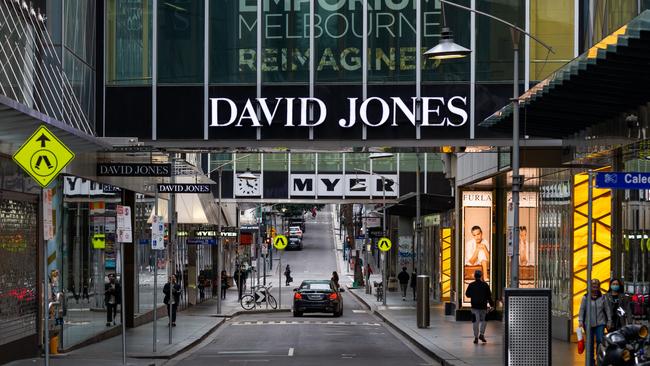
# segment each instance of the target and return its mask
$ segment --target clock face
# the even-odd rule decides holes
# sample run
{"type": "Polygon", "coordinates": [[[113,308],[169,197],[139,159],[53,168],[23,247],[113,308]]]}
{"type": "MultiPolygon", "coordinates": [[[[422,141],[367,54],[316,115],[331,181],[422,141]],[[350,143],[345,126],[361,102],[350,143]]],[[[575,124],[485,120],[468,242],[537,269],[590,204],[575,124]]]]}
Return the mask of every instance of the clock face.
{"type": "Polygon", "coordinates": [[[236,196],[260,196],[260,180],[258,174],[257,179],[251,180],[244,179],[237,177],[236,182],[236,196]]]}

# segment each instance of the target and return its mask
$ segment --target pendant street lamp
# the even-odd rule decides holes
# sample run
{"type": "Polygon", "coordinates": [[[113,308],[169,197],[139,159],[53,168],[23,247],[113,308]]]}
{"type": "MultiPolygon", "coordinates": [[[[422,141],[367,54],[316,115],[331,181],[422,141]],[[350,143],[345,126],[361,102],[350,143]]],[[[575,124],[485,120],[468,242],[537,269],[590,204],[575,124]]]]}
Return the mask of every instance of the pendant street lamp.
{"type": "Polygon", "coordinates": [[[386,152],[377,152],[373,153],[370,153],[368,157],[368,158],[372,160],[386,158],[390,158],[394,156],[394,154],[386,152]]]}
{"type": "Polygon", "coordinates": [[[367,187],[368,186],[364,183],[360,181],[359,180],[356,184],[351,187],[351,190],[365,190],[367,187]]]}
{"type": "Polygon", "coordinates": [[[430,58],[442,60],[443,59],[452,59],[465,57],[471,53],[471,50],[455,43],[453,39],[453,34],[449,27],[443,27],[441,31],[439,44],[425,52],[424,55],[430,58]]]}
{"type": "Polygon", "coordinates": [[[246,180],[257,180],[258,178],[256,175],[251,172],[249,168],[247,168],[245,172],[241,174],[238,175],[238,178],[246,180]]]}

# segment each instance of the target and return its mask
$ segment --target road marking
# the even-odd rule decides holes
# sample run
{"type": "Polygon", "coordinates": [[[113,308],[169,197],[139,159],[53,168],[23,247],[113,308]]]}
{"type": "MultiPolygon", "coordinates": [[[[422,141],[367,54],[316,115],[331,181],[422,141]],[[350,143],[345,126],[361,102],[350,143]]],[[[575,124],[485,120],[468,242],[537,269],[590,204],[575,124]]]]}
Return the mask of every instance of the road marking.
{"type": "Polygon", "coordinates": [[[219,354],[263,354],[268,353],[268,351],[248,350],[243,350],[239,351],[221,351],[217,353],[219,354]]]}
{"type": "Polygon", "coordinates": [[[271,360],[265,359],[253,359],[249,360],[229,360],[229,362],[235,363],[233,362],[241,363],[258,362],[268,362],[271,360]]]}
{"type": "Polygon", "coordinates": [[[354,309],[353,311],[352,309],[353,313],[367,313],[367,311],[365,310],[354,309]]]}
{"type": "Polygon", "coordinates": [[[294,348],[289,348],[288,352],[288,356],[291,357],[294,355],[294,348]]]}
{"type": "Polygon", "coordinates": [[[378,323],[364,322],[348,321],[350,322],[336,321],[293,321],[289,322],[285,321],[243,321],[239,322],[232,322],[231,325],[236,326],[276,325],[316,325],[339,326],[382,326],[378,323]]]}

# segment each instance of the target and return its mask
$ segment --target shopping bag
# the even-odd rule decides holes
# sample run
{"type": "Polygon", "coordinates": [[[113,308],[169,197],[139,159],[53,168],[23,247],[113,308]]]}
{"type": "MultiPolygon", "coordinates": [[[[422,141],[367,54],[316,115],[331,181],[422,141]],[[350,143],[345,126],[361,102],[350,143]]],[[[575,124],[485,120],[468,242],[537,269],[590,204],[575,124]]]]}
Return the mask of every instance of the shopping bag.
{"type": "Polygon", "coordinates": [[[580,354],[584,353],[585,347],[584,331],[582,327],[578,327],[576,331],[577,335],[578,343],[578,353],[580,354]]]}

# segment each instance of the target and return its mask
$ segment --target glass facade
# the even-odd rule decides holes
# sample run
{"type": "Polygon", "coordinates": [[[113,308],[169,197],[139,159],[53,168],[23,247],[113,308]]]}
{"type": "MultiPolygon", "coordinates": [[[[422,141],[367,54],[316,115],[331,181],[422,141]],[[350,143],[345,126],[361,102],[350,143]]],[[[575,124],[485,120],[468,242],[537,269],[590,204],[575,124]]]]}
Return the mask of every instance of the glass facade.
{"type": "Polygon", "coordinates": [[[542,80],[574,57],[574,45],[576,40],[572,37],[574,29],[574,2],[561,0],[530,0],[531,11],[530,15],[531,33],[552,46],[555,53],[551,53],[542,46],[536,42],[530,40],[530,80],[535,81],[542,80]]]}
{"type": "Polygon", "coordinates": [[[107,85],[151,85],[152,33],[152,0],[108,0],[106,4],[106,30],[107,34],[106,51],[106,63],[105,72],[107,85]]]}

